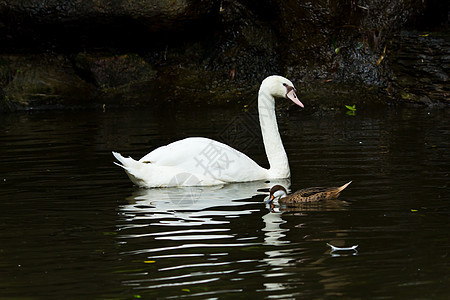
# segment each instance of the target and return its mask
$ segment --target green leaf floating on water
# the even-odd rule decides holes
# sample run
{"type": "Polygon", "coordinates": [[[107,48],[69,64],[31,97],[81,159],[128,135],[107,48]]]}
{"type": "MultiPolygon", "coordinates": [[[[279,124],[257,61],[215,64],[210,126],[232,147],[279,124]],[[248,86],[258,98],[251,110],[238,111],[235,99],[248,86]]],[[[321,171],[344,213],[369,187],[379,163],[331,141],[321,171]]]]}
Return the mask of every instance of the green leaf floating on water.
{"type": "Polygon", "coordinates": [[[347,105],[344,106],[351,111],[356,111],[356,105],[351,106],[347,105]]]}

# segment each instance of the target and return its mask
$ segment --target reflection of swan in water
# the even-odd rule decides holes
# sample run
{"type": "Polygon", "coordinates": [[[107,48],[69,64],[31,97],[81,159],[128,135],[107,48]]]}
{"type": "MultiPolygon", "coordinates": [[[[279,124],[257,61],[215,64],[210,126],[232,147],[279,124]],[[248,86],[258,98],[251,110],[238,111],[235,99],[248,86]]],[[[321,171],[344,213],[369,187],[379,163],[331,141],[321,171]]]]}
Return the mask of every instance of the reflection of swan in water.
{"type": "Polygon", "coordinates": [[[205,224],[212,224],[229,223],[222,220],[214,220],[213,216],[225,216],[229,218],[252,213],[253,210],[245,209],[233,209],[237,206],[242,206],[254,203],[254,201],[241,201],[251,199],[253,196],[267,194],[267,192],[273,184],[281,184],[290,185],[290,179],[279,179],[268,181],[257,181],[241,183],[234,183],[223,185],[196,187],[180,187],[168,188],[140,189],[127,199],[129,203],[121,206],[120,210],[122,214],[128,221],[139,220],[147,220],[148,225],[175,225],[192,226],[205,224]],[[228,210],[224,207],[232,207],[228,210]]]}
{"type": "MultiPolygon", "coordinates": [[[[282,247],[292,242],[285,238],[287,233],[292,226],[285,226],[289,228],[284,228],[280,227],[287,222],[283,218],[283,213],[296,212],[321,211],[326,211],[347,210],[349,203],[342,200],[335,199],[322,202],[304,203],[299,203],[295,205],[287,206],[282,205],[282,206],[273,207],[268,203],[269,212],[263,216],[263,220],[266,226],[261,230],[265,233],[264,241],[264,245],[277,246],[274,250],[267,251],[264,253],[268,256],[263,259],[268,265],[273,266],[276,274],[279,267],[285,267],[295,263],[295,256],[293,253],[297,249],[291,245],[288,247],[282,247]]],[[[273,289],[282,288],[282,285],[278,285],[274,282],[271,286],[267,286],[268,289],[273,289]]],[[[263,202],[268,202],[270,196],[267,196],[263,202]]],[[[296,228],[300,228],[300,224],[294,227],[296,228]]],[[[297,219],[301,222],[301,218],[297,219]]]]}
{"type": "MultiPolygon", "coordinates": [[[[289,229],[282,228],[279,226],[287,222],[281,219],[282,213],[275,213],[270,211],[262,217],[266,226],[261,230],[264,232],[264,245],[275,246],[281,246],[290,244],[290,240],[282,240],[287,235],[285,234],[289,229]]],[[[265,251],[266,257],[262,259],[266,264],[274,268],[266,272],[271,274],[273,276],[286,275],[288,274],[280,274],[279,269],[290,265],[292,259],[289,254],[294,250],[290,247],[288,248],[278,247],[273,250],[265,251]]],[[[276,283],[265,284],[267,290],[276,290],[283,287],[281,286],[283,285],[276,283]]]]}
{"type": "Polygon", "coordinates": [[[286,223],[281,217],[282,213],[275,213],[270,211],[262,217],[265,224],[265,226],[262,230],[265,234],[264,242],[268,245],[272,245],[276,246],[288,243],[288,241],[283,241],[279,239],[285,237],[284,231],[285,232],[289,230],[280,228],[280,225],[286,223]]]}

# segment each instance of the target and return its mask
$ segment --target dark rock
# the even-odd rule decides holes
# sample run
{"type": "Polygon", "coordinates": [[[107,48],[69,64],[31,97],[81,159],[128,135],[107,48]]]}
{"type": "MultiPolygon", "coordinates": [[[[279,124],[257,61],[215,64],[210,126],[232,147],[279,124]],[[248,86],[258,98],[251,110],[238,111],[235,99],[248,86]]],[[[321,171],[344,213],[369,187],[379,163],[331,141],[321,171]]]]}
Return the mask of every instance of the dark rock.
{"type": "Polygon", "coordinates": [[[69,61],[63,57],[57,57],[46,55],[27,55],[15,56],[0,56],[0,81],[3,87],[3,91],[4,99],[0,106],[0,110],[3,109],[13,110],[22,109],[28,109],[36,107],[73,106],[89,106],[96,94],[95,88],[91,85],[80,79],[74,72],[69,61]]]}
{"type": "Polygon", "coordinates": [[[115,55],[111,56],[93,53],[89,54],[85,53],[80,53],[75,58],[75,64],[78,70],[87,76],[86,81],[92,80],[95,85],[102,88],[116,87],[129,84],[138,81],[150,81],[155,79],[156,75],[156,71],[144,60],[136,54],[115,55]]]}
{"type": "Polygon", "coordinates": [[[450,33],[423,32],[411,31],[409,32],[402,32],[394,36],[392,44],[392,50],[388,59],[392,68],[394,89],[392,93],[398,99],[408,102],[430,105],[435,104],[450,104],[450,33]]]}
{"type": "Polygon", "coordinates": [[[126,0],[106,1],[78,0],[52,0],[48,1],[36,0],[5,0],[0,2],[0,13],[5,14],[12,15],[23,18],[27,18],[35,24],[69,24],[73,22],[88,22],[92,24],[101,23],[109,23],[120,18],[133,18],[155,31],[169,31],[175,28],[182,28],[188,22],[201,19],[210,14],[216,2],[212,1],[157,0],[135,1],[126,0]]]}
{"type": "Polygon", "coordinates": [[[424,104],[448,102],[448,68],[449,46],[447,38],[432,34],[430,38],[414,40],[418,36],[413,29],[444,31],[448,28],[448,1],[418,0],[407,1],[391,0],[360,1],[250,0],[216,0],[155,1],[119,0],[113,1],[63,0],[0,0],[0,82],[0,109],[24,108],[45,105],[87,105],[98,104],[139,105],[152,104],[162,101],[174,101],[178,103],[224,103],[254,100],[259,83],[265,77],[272,74],[286,75],[295,83],[300,95],[322,105],[336,106],[344,98],[350,104],[363,101],[411,102],[424,104]]]}
{"type": "Polygon", "coordinates": [[[74,60],[77,73],[87,82],[94,84],[100,91],[97,101],[107,103],[131,103],[135,105],[139,103],[139,99],[145,99],[146,94],[154,88],[154,83],[157,76],[157,71],[146,61],[136,54],[112,55],[107,55],[100,53],[79,53],[74,60]]]}

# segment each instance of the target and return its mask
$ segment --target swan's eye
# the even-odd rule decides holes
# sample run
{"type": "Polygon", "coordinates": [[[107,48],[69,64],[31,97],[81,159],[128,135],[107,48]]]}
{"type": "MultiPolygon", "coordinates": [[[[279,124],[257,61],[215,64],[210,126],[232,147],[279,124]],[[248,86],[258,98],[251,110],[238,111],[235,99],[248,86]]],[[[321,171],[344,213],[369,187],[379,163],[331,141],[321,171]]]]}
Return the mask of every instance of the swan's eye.
{"type": "Polygon", "coordinates": [[[285,83],[283,83],[283,86],[287,87],[288,85],[285,83]]]}

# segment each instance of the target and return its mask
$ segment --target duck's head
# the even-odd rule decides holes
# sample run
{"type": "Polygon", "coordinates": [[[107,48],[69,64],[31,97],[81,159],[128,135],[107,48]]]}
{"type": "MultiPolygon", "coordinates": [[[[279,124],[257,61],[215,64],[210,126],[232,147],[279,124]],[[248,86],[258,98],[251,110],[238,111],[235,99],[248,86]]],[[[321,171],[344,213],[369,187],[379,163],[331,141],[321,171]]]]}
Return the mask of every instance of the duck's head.
{"type": "Polygon", "coordinates": [[[278,199],[287,196],[287,192],[285,188],[283,186],[279,185],[274,185],[270,190],[269,198],[266,203],[267,204],[271,203],[276,199],[278,199]]]}
{"type": "Polygon", "coordinates": [[[264,91],[268,93],[275,98],[285,98],[290,100],[299,106],[303,108],[304,106],[298,98],[296,94],[296,90],[292,82],[286,78],[278,75],[272,75],[263,80],[262,85],[261,83],[260,93],[264,91]]]}

